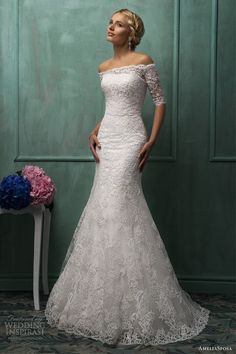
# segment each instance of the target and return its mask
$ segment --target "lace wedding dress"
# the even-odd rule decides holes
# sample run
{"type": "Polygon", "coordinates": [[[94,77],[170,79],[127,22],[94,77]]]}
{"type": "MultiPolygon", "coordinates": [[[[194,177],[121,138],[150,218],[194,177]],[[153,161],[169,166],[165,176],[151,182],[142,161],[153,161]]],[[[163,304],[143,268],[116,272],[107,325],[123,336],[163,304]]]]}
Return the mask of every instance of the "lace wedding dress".
{"type": "Polygon", "coordinates": [[[98,134],[102,149],[96,148],[100,161],[96,163],[94,180],[90,195],[75,230],[57,280],[49,296],[45,311],[47,321],[50,326],[55,326],[69,333],[91,338],[110,344],[133,344],[156,345],[184,340],[199,334],[207,324],[210,311],[192,300],[189,294],[180,287],[163,242],[146,202],[141,185],[141,174],[138,169],[139,160],[137,155],[148,138],[141,114],[147,86],[156,106],[165,102],[164,96],[155,62],[150,64],[128,65],[98,73],[101,80],[101,85],[106,101],[105,113],[98,134]]]}

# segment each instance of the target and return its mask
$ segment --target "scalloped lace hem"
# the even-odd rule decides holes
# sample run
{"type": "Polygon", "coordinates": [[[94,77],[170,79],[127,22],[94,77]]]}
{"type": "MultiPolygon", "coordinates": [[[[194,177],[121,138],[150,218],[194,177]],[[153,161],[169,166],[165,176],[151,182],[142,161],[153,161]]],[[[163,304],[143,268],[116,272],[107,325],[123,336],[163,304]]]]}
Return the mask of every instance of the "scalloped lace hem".
{"type": "Polygon", "coordinates": [[[157,330],[157,335],[153,337],[154,336],[145,335],[141,336],[135,332],[135,329],[131,329],[121,334],[115,341],[113,336],[108,332],[101,335],[100,333],[95,333],[85,327],[83,329],[72,326],[69,326],[65,324],[59,323],[58,318],[55,318],[50,310],[45,311],[47,323],[52,327],[56,327],[61,330],[63,330],[69,334],[72,334],[101,341],[103,343],[114,345],[127,345],[142,344],[146,346],[151,345],[156,345],[163,344],[172,343],[189,339],[198,335],[206,326],[209,320],[210,310],[203,307],[201,309],[194,321],[194,325],[191,327],[184,325],[180,327],[175,327],[175,332],[171,331],[170,330],[167,334],[163,329],[157,330]]]}

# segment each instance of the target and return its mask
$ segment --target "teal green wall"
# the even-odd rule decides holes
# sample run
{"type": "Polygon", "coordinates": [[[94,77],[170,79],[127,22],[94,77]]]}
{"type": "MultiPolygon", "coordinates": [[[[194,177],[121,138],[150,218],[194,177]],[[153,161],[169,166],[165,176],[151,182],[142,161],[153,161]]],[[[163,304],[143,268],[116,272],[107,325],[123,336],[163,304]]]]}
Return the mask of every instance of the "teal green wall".
{"type": "MultiPolygon", "coordinates": [[[[235,287],[235,213],[236,209],[235,136],[235,31],[233,14],[236,10],[236,2],[232,0],[175,0],[123,1],[91,0],[86,1],[12,0],[0,0],[0,113],[0,178],[19,170],[26,164],[35,164],[43,168],[56,184],[57,190],[52,218],[49,259],[49,273],[51,286],[56,279],[74,230],[90,193],[95,169],[95,164],[88,143],[88,134],[104,114],[104,100],[97,71],[98,64],[113,55],[112,47],[106,39],[106,27],[112,12],[126,6],[139,14],[144,21],[146,32],[137,51],[150,54],[157,64],[167,101],[166,116],[158,140],[143,171],[143,188],[149,206],[181,284],[186,290],[231,293],[235,287]]],[[[0,290],[32,289],[33,231],[33,221],[30,215],[19,216],[1,215],[0,220],[0,290]]],[[[144,122],[150,133],[155,107],[148,92],[143,109],[144,122]]]]}

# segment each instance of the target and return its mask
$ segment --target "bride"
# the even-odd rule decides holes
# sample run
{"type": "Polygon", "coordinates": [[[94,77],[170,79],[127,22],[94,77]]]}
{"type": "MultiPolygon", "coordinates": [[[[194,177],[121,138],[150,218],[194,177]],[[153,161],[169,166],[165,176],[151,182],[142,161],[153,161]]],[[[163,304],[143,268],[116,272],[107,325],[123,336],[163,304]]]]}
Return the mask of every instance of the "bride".
{"type": "Polygon", "coordinates": [[[143,53],[135,52],[135,47],[139,44],[144,32],[144,26],[140,16],[127,9],[122,9],[113,13],[107,28],[107,39],[113,46],[114,56],[100,64],[98,73],[106,104],[104,116],[91,133],[89,137],[90,148],[96,162],[94,179],[89,198],[76,227],[57,280],[49,296],[45,311],[46,318],[49,325],[80,336],[96,339],[104,343],[119,345],[137,344],[152,345],[164,344],[188,339],[198,335],[207,324],[210,311],[191,299],[190,295],[180,287],[163,242],[149,209],[143,193],[141,181],[142,171],[158,135],[164,118],[166,103],[157,68],[151,57],[143,53]],[[141,112],[147,88],[151,94],[155,108],[154,120],[151,134],[149,138],[143,122],[141,112]]]}

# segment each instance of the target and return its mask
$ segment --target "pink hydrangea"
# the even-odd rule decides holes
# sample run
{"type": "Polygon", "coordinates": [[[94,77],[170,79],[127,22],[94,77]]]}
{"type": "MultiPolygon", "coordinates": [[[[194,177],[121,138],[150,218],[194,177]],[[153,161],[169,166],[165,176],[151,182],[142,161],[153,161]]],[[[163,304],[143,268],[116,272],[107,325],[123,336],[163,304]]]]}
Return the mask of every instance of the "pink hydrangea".
{"type": "Polygon", "coordinates": [[[45,171],[41,168],[37,166],[29,165],[25,165],[25,166],[22,170],[22,175],[27,177],[31,184],[32,188],[30,195],[32,198],[31,205],[45,204],[48,205],[52,202],[56,191],[55,185],[51,178],[50,177],[46,175],[45,171]]]}

